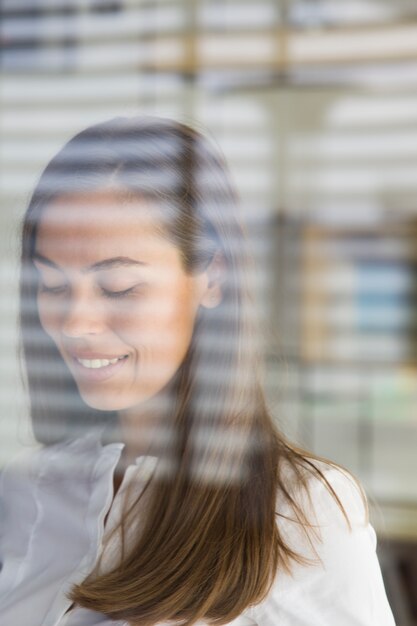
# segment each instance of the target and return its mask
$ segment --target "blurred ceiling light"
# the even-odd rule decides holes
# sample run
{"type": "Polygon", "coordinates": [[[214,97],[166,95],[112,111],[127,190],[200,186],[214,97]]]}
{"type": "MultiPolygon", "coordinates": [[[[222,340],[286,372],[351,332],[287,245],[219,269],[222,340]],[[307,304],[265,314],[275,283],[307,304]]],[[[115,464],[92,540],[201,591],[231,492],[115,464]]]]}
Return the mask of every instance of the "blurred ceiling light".
{"type": "Polygon", "coordinates": [[[198,11],[198,15],[197,22],[200,27],[205,28],[227,29],[256,28],[270,26],[277,18],[277,8],[273,2],[237,2],[233,3],[215,2],[216,3],[203,4],[198,11]]]}
{"type": "Polygon", "coordinates": [[[405,187],[409,189],[417,189],[416,165],[410,164],[400,164],[396,167],[392,165],[384,167],[377,165],[373,167],[369,164],[356,167],[341,166],[332,168],[328,166],[323,169],[318,167],[305,171],[294,173],[289,176],[289,187],[294,190],[304,190],[310,193],[343,191],[381,192],[387,189],[401,190],[405,187]]]}
{"type": "Polygon", "coordinates": [[[80,20],[79,37],[91,39],[96,38],[101,39],[104,37],[114,39],[118,37],[125,37],[151,34],[152,35],[168,32],[176,31],[184,27],[187,19],[185,8],[180,5],[175,5],[162,8],[158,6],[139,9],[132,9],[128,11],[121,12],[116,18],[111,14],[89,16],[80,20]]]}
{"type": "MultiPolygon", "coordinates": [[[[2,77],[0,88],[0,97],[3,104],[7,106],[18,103],[26,104],[29,98],[32,104],[39,103],[50,104],[60,102],[66,104],[70,102],[82,103],[122,100],[131,97],[137,97],[140,90],[141,95],[146,85],[142,85],[142,77],[135,72],[115,73],[109,81],[109,76],[82,76],[78,75],[68,76],[54,76],[49,78],[44,76],[26,76],[20,77],[6,75],[2,77]]],[[[161,81],[163,87],[168,87],[173,81],[161,81]]],[[[154,93],[155,85],[151,87],[150,93],[154,93]]]]}
{"type": "Polygon", "coordinates": [[[64,39],[68,37],[73,37],[77,29],[72,15],[65,15],[61,16],[51,15],[42,15],[42,17],[37,16],[35,21],[31,15],[24,14],[24,17],[15,17],[11,18],[3,15],[0,24],[0,34],[3,42],[7,44],[11,42],[14,46],[20,43],[24,44],[29,40],[33,43],[38,41],[42,43],[46,41],[50,42],[64,39]],[[41,18],[41,25],[38,23],[41,18]]]}
{"type": "Polygon", "coordinates": [[[244,193],[259,192],[263,193],[270,187],[271,183],[270,173],[263,167],[254,168],[252,164],[246,167],[243,165],[236,169],[234,175],[234,180],[240,192],[244,193]]]}
{"type": "Polygon", "coordinates": [[[198,55],[203,64],[221,63],[225,68],[228,63],[247,63],[251,65],[261,62],[272,63],[276,53],[277,43],[273,37],[267,37],[263,34],[256,35],[253,34],[249,35],[225,36],[218,36],[202,35],[197,39],[196,44],[198,55]]]}
{"type": "Polygon", "coordinates": [[[227,125],[227,130],[228,134],[231,130],[246,131],[252,127],[261,130],[265,130],[268,124],[268,118],[266,114],[266,109],[261,103],[254,100],[250,100],[246,97],[235,97],[228,99],[216,100],[208,99],[197,104],[196,113],[197,118],[203,120],[203,122],[212,126],[213,132],[220,131],[223,125],[227,125]]]}
{"type": "MultiPolygon", "coordinates": [[[[326,345],[326,353],[328,357],[337,360],[343,360],[358,359],[373,362],[378,359],[389,361],[397,360],[399,361],[406,360],[408,353],[408,348],[406,342],[401,342],[395,334],[381,333],[368,334],[362,333],[358,337],[354,336],[349,332],[345,336],[336,336],[327,340],[326,345]]],[[[315,346],[318,351],[324,347],[319,343],[315,346]]]]}
{"type": "Polygon", "coordinates": [[[218,68],[214,67],[207,70],[204,70],[199,73],[199,79],[201,86],[212,92],[219,94],[229,93],[228,94],[236,93],[250,89],[267,88],[278,86],[284,82],[277,79],[276,73],[272,71],[270,65],[266,64],[265,68],[259,67],[248,67],[237,68],[239,67],[218,68]]]}
{"type": "Polygon", "coordinates": [[[349,86],[360,87],[364,89],[374,89],[380,87],[385,92],[395,90],[403,86],[407,88],[417,83],[417,62],[401,60],[392,62],[379,62],[353,63],[345,62],[341,65],[325,64],[314,66],[294,66],[286,73],[285,80],[290,85],[310,86],[314,87],[323,86],[349,86]]]}
{"type": "Polygon", "coordinates": [[[363,378],[362,374],[359,370],[353,369],[334,368],[330,369],[312,368],[314,369],[306,369],[304,373],[307,388],[313,391],[328,393],[330,388],[332,392],[346,393],[349,392],[356,392],[363,387],[363,378]]]}
{"type": "Polygon", "coordinates": [[[27,104],[27,96],[30,92],[31,103],[44,103],[48,105],[57,103],[68,104],[69,102],[77,104],[87,104],[97,102],[112,102],[120,100],[124,102],[128,99],[146,96],[169,96],[178,95],[184,84],[181,75],[170,73],[146,74],[133,71],[102,76],[98,75],[90,76],[77,75],[67,76],[3,76],[0,87],[0,95],[2,103],[7,106],[19,103],[27,104]]]}
{"type": "Polygon", "coordinates": [[[342,201],[327,204],[322,202],[311,208],[310,215],[311,221],[328,225],[343,227],[368,226],[378,225],[381,220],[382,207],[370,199],[364,203],[357,200],[352,204],[352,202],[342,201]]]}
{"type": "Polygon", "coordinates": [[[29,141],[29,136],[39,137],[41,133],[43,137],[53,137],[59,134],[65,133],[78,132],[80,128],[103,120],[104,119],[114,117],[121,111],[118,107],[113,108],[105,103],[101,107],[97,106],[90,110],[83,108],[76,109],[70,108],[32,110],[29,116],[27,109],[15,110],[4,110],[1,117],[2,123],[2,132],[4,137],[17,137],[23,135],[29,141]]]}
{"type": "MultiPolygon", "coordinates": [[[[113,15],[118,14],[124,6],[130,11],[132,8],[136,8],[143,4],[149,6],[149,0],[88,0],[84,3],[80,0],[2,0],[2,10],[5,12],[10,12],[14,13],[37,9],[54,12],[67,10],[68,8],[78,10],[78,9],[92,11],[97,15],[103,15],[107,12],[113,15]]],[[[171,5],[173,0],[158,0],[158,5],[166,3],[171,5]]]]}
{"type": "Polygon", "coordinates": [[[228,134],[222,138],[222,150],[227,154],[229,158],[232,157],[238,161],[244,160],[249,161],[254,160],[258,165],[260,159],[271,159],[273,156],[274,143],[271,136],[253,135],[232,135],[228,134]]]}
{"type": "Polygon", "coordinates": [[[0,158],[3,160],[2,167],[3,172],[17,166],[17,169],[25,168],[29,165],[41,168],[55,153],[57,149],[57,145],[55,141],[48,140],[44,138],[31,141],[18,141],[9,139],[4,136],[0,148],[0,158]]]}
{"type": "Polygon", "coordinates": [[[77,4],[77,2],[73,0],[2,0],[1,6],[2,12],[11,12],[16,13],[21,11],[23,12],[33,10],[60,10],[68,8],[76,8],[73,6],[77,4]]]}
{"type": "Polygon", "coordinates": [[[381,1],[361,0],[347,0],[335,3],[334,0],[317,0],[314,2],[304,0],[290,3],[289,10],[289,21],[296,24],[303,25],[314,23],[319,24],[339,23],[348,24],[360,23],[359,24],[373,23],[390,20],[401,14],[401,6],[398,2],[395,4],[381,3],[381,1]]]}
{"type": "MultiPolygon", "coordinates": [[[[373,260],[378,262],[377,271],[372,273],[371,279],[380,275],[385,276],[393,268],[385,266],[392,261],[403,260],[408,256],[412,242],[409,238],[397,236],[376,238],[374,235],[368,237],[365,229],[361,237],[356,231],[351,237],[341,238],[336,237],[330,240],[322,239],[306,244],[306,249],[310,255],[318,259],[338,259],[343,258],[349,260],[354,258],[365,259],[369,261],[373,260]]],[[[394,267],[394,276],[404,276],[404,267],[394,267]]],[[[326,271],[320,266],[319,273],[326,271]]],[[[410,276],[413,270],[408,270],[410,276]]]]}
{"type": "Polygon", "coordinates": [[[287,38],[289,60],[293,63],[335,62],[345,60],[354,60],[363,61],[369,59],[382,59],[413,57],[417,54],[417,25],[405,25],[391,26],[376,28],[323,30],[299,32],[295,31],[287,38]]]}
{"type": "Polygon", "coordinates": [[[99,69],[106,70],[122,67],[123,69],[132,68],[140,69],[140,67],[147,66],[153,67],[158,65],[167,68],[172,67],[173,69],[184,60],[184,47],[183,43],[180,39],[172,37],[158,40],[132,42],[112,44],[91,45],[87,44],[79,49],[78,54],[78,66],[80,70],[95,70],[99,69]]]}
{"type": "MultiPolygon", "coordinates": [[[[359,126],[377,125],[390,123],[401,124],[417,121],[417,95],[411,95],[402,97],[369,97],[365,96],[344,98],[335,104],[330,106],[326,118],[326,122],[331,125],[338,126],[348,126],[352,125],[359,126]]],[[[417,66],[416,68],[416,78],[417,76],[417,66]]]]}
{"type": "MultiPolygon", "coordinates": [[[[388,130],[365,132],[349,130],[345,133],[335,133],[326,129],[321,133],[299,138],[291,139],[289,145],[289,158],[304,159],[312,159],[316,161],[328,159],[335,160],[352,159],[356,162],[371,158],[378,161],[396,158],[417,157],[417,130],[411,130],[400,132],[395,132],[388,130]]],[[[417,120],[417,99],[414,112],[417,120]]],[[[374,108],[378,109],[378,104],[376,100],[374,108]]]]}

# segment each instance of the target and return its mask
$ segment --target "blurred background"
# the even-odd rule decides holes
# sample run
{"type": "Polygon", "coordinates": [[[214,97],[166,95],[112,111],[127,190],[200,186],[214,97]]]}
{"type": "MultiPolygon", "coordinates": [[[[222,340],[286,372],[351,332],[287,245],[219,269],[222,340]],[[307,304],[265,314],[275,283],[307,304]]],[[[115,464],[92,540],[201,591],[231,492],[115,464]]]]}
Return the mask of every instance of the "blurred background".
{"type": "Polygon", "coordinates": [[[119,115],[147,114],[171,117],[196,126],[212,136],[227,158],[241,198],[240,208],[257,258],[257,296],[265,329],[269,396],[278,422],[292,440],[346,466],[362,480],[370,498],[371,518],[379,537],[379,554],[389,598],[399,626],[417,625],[417,28],[417,2],[410,0],[61,0],[1,0],[0,5],[0,217],[2,306],[1,311],[0,466],[30,439],[17,355],[18,224],[39,173],[65,140],[89,124],[119,115]]]}

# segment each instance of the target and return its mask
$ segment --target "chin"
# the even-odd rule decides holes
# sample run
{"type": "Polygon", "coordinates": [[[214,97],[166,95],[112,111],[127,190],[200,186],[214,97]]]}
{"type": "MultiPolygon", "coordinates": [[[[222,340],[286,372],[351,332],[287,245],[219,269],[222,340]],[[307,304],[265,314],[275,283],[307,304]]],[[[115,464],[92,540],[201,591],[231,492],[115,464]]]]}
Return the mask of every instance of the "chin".
{"type": "Polygon", "coordinates": [[[80,394],[84,402],[91,408],[101,411],[119,411],[124,409],[129,408],[130,404],[122,401],[120,398],[108,396],[102,393],[92,394],[94,393],[84,393],[80,391],[80,394]]]}
{"type": "Polygon", "coordinates": [[[96,392],[89,391],[87,392],[80,389],[78,390],[84,402],[90,407],[96,410],[103,411],[114,411],[118,412],[127,410],[144,405],[150,400],[158,395],[158,393],[140,394],[134,397],[131,397],[127,394],[113,394],[96,391],[96,392]]]}

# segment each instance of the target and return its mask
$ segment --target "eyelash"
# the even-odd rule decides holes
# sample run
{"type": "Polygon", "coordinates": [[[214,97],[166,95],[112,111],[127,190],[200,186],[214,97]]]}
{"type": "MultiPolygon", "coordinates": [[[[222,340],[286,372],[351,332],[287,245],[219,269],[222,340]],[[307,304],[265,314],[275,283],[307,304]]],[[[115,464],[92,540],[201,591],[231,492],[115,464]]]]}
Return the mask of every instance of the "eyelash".
{"type": "Polygon", "coordinates": [[[123,297],[128,295],[133,292],[134,288],[133,287],[125,290],[112,292],[104,289],[102,287],[102,291],[104,295],[104,296],[110,299],[115,299],[123,297]]]}
{"type": "MultiPolygon", "coordinates": [[[[135,287],[132,287],[125,290],[112,292],[101,288],[102,292],[104,296],[110,299],[115,299],[123,297],[128,295],[134,291],[135,287]]],[[[58,295],[64,291],[66,287],[65,286],[53,287],[48,287],[45,285],[41,285],[41,292],[46,293],[58,295]]]]}

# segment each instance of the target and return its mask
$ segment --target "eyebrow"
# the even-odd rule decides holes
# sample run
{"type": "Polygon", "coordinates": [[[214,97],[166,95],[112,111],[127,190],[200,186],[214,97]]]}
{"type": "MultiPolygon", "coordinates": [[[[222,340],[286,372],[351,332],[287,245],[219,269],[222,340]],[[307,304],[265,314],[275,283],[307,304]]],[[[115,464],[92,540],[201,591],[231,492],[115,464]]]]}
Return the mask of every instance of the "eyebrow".
{"type": "MultiPolygon", "coordinates": [[[[95,263],[87,267],[82,269],[82,273],[89,273],[109,269],[114,269],[122,267],[141,266],[146,266],[146,263],[129,258],[129,257],[120,256],[103,260],[95,263]]],[[[51,260],[36,252],[35,251],[33,258],[41,263],[58,270],[61,271],[61,268],[51,260]]]]}

